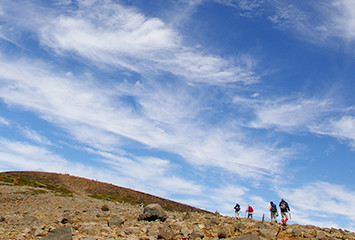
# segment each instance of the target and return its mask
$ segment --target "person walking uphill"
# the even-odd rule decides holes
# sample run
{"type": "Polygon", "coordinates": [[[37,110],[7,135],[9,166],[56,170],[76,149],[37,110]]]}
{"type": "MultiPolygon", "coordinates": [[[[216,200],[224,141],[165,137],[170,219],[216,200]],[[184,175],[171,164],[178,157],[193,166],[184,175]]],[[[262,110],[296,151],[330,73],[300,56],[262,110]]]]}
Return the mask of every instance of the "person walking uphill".
{"type": "Polygon", "coordinates": [[[271,216],[271,221],[272,223],[274,219],[275,222],[277,222],[277,218],[278,214],[276,204],[274,204],[271,200],[270,204],[270,208],[269,208],[271,216]]]}
{"type": "Polygon", "coordinates": [[[237,202],[235,206],[236,207],[234,207],[237,220],[238,218],[239,220],[239,216],[240,206],[237,202]]]}
{"type": "Polygon", "coordinates": [[[246,212],[248,212],[248,218],[249,218],[253,219],[253,209],[250,204],[248,204],[248,208],[247,208],[246,212]]]}
{"type": "Polygon", "coordinates": [[[283,199],[282,198],[279,204],[279,205],[281,212],[282,221],[283,225],[286,225],[288,220],[289,220],[289,213],[290,209],[288,203],[283,199]]]}

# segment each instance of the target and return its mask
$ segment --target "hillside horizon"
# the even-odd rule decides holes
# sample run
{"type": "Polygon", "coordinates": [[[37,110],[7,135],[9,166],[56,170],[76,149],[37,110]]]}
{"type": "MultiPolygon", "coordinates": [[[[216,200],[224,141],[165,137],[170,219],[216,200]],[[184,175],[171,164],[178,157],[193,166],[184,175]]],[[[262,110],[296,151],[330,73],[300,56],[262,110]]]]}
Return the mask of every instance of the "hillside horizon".
{"type": "Polygon", "coordinates": [[[209,211],[174,201],[161,197],[124,187],[115,185],[110,183],[103,182],[73,175],[60,173],[39,171],[7,171],[2,173],[8,174],[14,176],[23,176],[32,180],[48,181],[52,184],[65,188],[76,194],[84,194],[96,197],[106,198],[107,200],[129,202],[135,204],[143,203],[145,205],[151,203],[158,203],[165,209],[169,211],[202,212],[210,213],[209,211]]]}
{"type": "Polygon", "coordinates": [[[23,171],[0,172],[0,232],[1,239],[34,239],[55,240],[60,239],[77,240],[81,239],[100,240],[153,240],[157,239],[174,240],[184,240],[188,239],[201,240],[216,240],[220,239],[233,240],[266,240],[270,239],[291,240],[303,239],[334,240],[346,239],[355,240],[355,233],[346,230],[333,228],[323,228],[311,225],[289,224],[285,226],[279,223],[262,220],[224,216],[217,212],[213,213],[184,204],[130,189],[107,183],[66,174],[47,172],[23,171]]]}

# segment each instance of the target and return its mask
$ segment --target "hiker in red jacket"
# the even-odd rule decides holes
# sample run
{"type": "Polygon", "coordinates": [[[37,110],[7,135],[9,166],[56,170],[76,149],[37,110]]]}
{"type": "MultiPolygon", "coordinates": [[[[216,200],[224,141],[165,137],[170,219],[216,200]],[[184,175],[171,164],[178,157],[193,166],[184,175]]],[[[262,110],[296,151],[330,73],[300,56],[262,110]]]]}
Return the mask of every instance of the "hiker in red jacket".
{"type": "Polygon", "coordinates": [[[251,218],[252,220],[253,216],[253,209],[250,204],[248,204],[248,208],[247,208],[246,212],[248,212],[248,218],[251,218]]]}

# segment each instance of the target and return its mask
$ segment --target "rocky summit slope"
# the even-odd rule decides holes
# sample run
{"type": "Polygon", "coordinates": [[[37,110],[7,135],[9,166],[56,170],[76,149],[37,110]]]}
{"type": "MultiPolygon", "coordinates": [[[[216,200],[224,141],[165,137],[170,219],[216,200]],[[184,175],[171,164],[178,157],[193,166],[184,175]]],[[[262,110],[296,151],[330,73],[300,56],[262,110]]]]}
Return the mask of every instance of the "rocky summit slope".
{"type": "Polygon", "coordinates": [[[116,188],[113,185],[109,186],[105,184],[100,188],[100,183],[93,181],[96,188],[89,186],[92,182],[86,179],[78,178],[67,175],[42,173],[38,175],[27,172],[23,174],[11,172],[13,173],[0,173],[0,239],[34,239],[55,240],[78,239],[97,240],[106,239],[110,240],[117,239],[147,240],[154,239],[208,239],[212,240],[223,239],[243,240],[264,239],[355,239],[355,233],[333,228],[321,228],[313,226],[303,226],[295,224],[284,227],[279,224],[248,219],[239,219],[208,212],[164,199],[155,197],[150,195],[138,201],[130,195],[119,195],[114,192],[104,193],[101,188],[116,188]],[[187,210],[178,210],[162,207],[167,200],[167,206],[186,207],[187,210]],[[154,199],[160,199],[160,204],[154,203],[154,199]],[[98,189],[101,189],[101,193],[97,193],[98,189]],[[81,183],[76,185],[76,181],[81,183]]]}

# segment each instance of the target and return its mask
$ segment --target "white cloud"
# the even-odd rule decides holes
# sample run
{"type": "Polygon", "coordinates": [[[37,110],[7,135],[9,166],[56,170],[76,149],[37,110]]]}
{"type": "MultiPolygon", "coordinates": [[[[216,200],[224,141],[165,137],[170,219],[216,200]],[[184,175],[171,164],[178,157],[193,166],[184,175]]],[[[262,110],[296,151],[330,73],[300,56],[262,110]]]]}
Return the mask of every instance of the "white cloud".
{"type": "Polygon", "coordinates": [[[100,156],[99,162],[105,164],[110,169],[120,176],[125,185],[141,191],[147,192],[161,196],[167,196],[172,193],[177,194],[183,193],[189,195],[197,195],[201,194],[202,188],[200,185],[192,181],[187,180],[182,177],[178,176],[174,173],[176,168],[175,164],[172,164],[169,160],[153,157],[137,157],[133,156],[127,157],[123,157],[118,154],[114,154],[109,152],[97,151],[92,150],[91,152],[100,156]]]}
{"type": "Polygon", "coordinates": [[[343,115],[343,111],[348,112],[353,110],[339,107],[336,110],[331,99],[326,100],[313,98],[311,99],[304,98],[292,99],[282,98],[274,100],[262,101],[258,99],[249,99],[236,96],[234,99],[234,103],[253,110],[255,115],[255,119],[244,125],[253,128],[258,128],[275,129],[278,131],[293,133],[300,133],[309,132],[323,135],[327,135],[338,139],[348,141],[353,150],[355,149],[355,118],[350,115],[343,115]],[[340,116],[337,118],[333,117],[336,114],[340,116]]]}
{"type": "Polygon", "coordinates": [[[38,143],[48,145],[52,145],[51,141],[46,138],[45,136],[41,135],[35,131],[27,127],[18,127],[19,129],[27,138],[32,140],[38,143]]]}
{"type": "Polygon", "coordinates": [[[354,224],[355,220],[353,213],[355,210],[355,202],[353,197],[355,193],[355,191],[347,188],[341,185],[333,184],[325,182],[314,182],[294,189],[282,189],[280,192],[280,196],[287,196],[287,199],[291,205],[291,211],[296,208],[295,212],[303,212],[303,214],[297,213],[300,218],[297,220],[304,221],[301,223],[309,223],[309,219],[312,219],[312,216],[316,216],[327,219],[327,221],[317,222],[317,225],[321,226],[327,222],[331,222],[331,218],[339,217],[340,216],[345,217],[354,224]]]}
{"type": "Polygon", "coordinates": [[[301,98],[295,99],[282,99],[271,101],[261,102],[249,101],[246,99],[235,98],[235,103],[248,102],[250,107],[254,108],[256,119],[249,124],[250,127],[257,128],[275,128],[282,131],[300,131],[308,130],[308,128],[318,123],[319,119],[330,112],[332,108],[332,104],[330,100],[308,99],[301,98]]]}
{"type": "Polygon", "coordinates": [[[66,172],[70,169],[69,164],[66,160],[59,156],[51,152],[44,148],[39,147],[27,143],[21,142],[10,141],[4,138],[0,138],[0,159],[1,165],[2,170],[16,169],[23,170],[34,170],[38,168],[44,169],[47,171],[53,171],[66,172]]]}
{"type": "Polygon", "coordinates": [[[195,206],[199,206],[204,209],[209,209],[212,211],[216,210],[223,215],[227,215],[234,216],[233,208],[237,202],[240,204],[241,208],[245,210],[245,206],[247,206],[247,202],[245,202],[245,196],[249,189],[245,187],[236,185],[232,185],[228,183],[223,185],[213,188],[208,189],[202,194],[200,200],[199,198],[191,200],[192,199],[185,201],[195,206]]]}
{"type": "Polygon", "coordinates": [[[331,3],[330,7],[331,6],[335,8],[333,12],[333,14],[329,15],[331,27],[334,35],[344,38],[346,40],[350,41],[354,41],[355,39],[355,2],[351,0],[332,0],[331,3]]]}
{"type": "Polygon", "coordinates": [[[8,120],[4,118],[0,117],[0,125],[2,125],[9,126],[10,124],[8,120]]]}
{"type": "Polygon", "coordinates": [[[248,68],[244,63],[238,64],[232,60],[227,60],[220,57],[200,52],[193,48],[182,44],[180,35],[160,19],[146,17],[133,8],[126,7],[110,2],[94,1],[88,5],[82,3],[76,11],[66,15],[48,15],[46,20],[37,26],[33,26],[33,31],[38,32],[41,43],[60,54],[70,54],[74,53],[97,64],[109,64],[113,67],[123,68],[143,74],[152,74],[158,71],[169,71],[176,75],[184,77],[187,82],[202,82],[210,84],[218,84],[228,82],[241,82],[249,84],[258,80],[258,76],[252,68],[248,68]]]}
{"type": "Polygon", "coordinates": [[[313,43],[318,44],[330,43],[334,37],[346,42],[353,42],[355,39],[355,3],[351,0],[331,0],[314,3],[310,2],[304,5],[301,5],[291,1],[286,1],[272,0],[271,2],[274,7],[274,15],[269,16],[269,20],[274,24],[274,26],[280,29],[293,31],[299,34],[304,39],[313,43]]]}
{"type": "Polygon", "coordinates": [[[237,136],[242,136],[242,131],[232,132],[230,126],[211,126],[198,120],[197,116],[203,103],[183,87],[175,86],[175,90],[164,94],[160,85],[127,87],[122,84],[110,89],[106,87],[97,85],[93,80],[85,81],[53,71],[50,66],[39,62],[23,60],[13,61],[0,58],[1,66],[0,78],[2,83],[0,90],[0,96],[7,104],[19,106],[36,113],[42,118],[60,127],[80,141],[92,147],[107,150],[119,146],[125,142],[132,141],[151,147],[174,153],[181,156],[193,165],[212,166],[223,168],[244,176],[257,176],[261,177],[265,174],[275,173],[290,155],[290,151],[286,149],[279,149],[271,145],[267,146],[256,142],[245,144],[237,136]],[[135,99],[138,110],[128,102],[120,100],[121,94],[125,96],[130,95],[135,99]],[[206,133],[205,126],[210,129],[206,133]]]}
{"type": "Polygon", "coordinates": [[[355,117],[351,116],[342,116],[341,118],[337,119],[333,119],[325,122],[318,126],[314,126],[311,130],[316,133],[324,135],[328,135],[342,140],[349,140],[354,151],[355,149],[355,117]]]}

